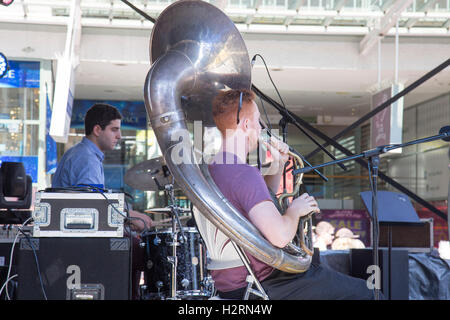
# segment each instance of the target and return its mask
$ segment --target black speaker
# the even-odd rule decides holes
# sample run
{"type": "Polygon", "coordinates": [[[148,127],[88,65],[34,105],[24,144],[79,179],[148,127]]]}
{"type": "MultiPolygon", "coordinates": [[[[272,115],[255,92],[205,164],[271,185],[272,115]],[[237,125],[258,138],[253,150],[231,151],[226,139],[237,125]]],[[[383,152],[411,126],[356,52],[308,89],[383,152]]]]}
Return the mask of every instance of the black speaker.
{"type": "MultiPolygon", "coordinates": [[[[389,249],[379,249],[379,265],[381,274],[380,277],[381,291],[386,299],[391,300],[409,300],[409,272],[408,251],[403,249],[392,249],[389,256],[389,249]]],[[[372,275],[372,272],[368,272],[368,267],[373,265],[373,249],[369,248],[364,249],[350,249],[350,275],[359,278],[366,280],[372,275]]]]}
{"type": "Polygon", "coordinates": [[[45,299],[44,292],[48,300],[128,300],[130,296],[130,243],[128,238],[72,238],[21,238],[17,261],[18,279],[17,300],[36,300],[45,299]],[[40,276],[36,262],[36,256],[39,264],[40,276]]]}
{"type": "Polygon", "coordinates": [[[23,163],[19,162],[2,162],[0,168],[0,208],[7,209],[27,209],[31,206],[32,190],[32,177],[26,174],[23,163]],[[8,197],[15,197],[19,199],[11,201],[5,199],[8,197]]]}

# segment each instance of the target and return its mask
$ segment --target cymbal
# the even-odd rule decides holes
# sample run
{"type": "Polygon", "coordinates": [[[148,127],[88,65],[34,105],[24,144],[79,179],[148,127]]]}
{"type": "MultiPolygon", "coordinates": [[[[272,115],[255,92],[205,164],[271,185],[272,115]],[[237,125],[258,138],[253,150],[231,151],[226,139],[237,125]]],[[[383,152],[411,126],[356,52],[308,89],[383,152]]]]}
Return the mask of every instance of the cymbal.
{"type": "MultiPolygon", "coordinates": [[[[164,208],[154,208],[143,211],[146,213],[163,214],[171,213],[172,211],[172,209],[168,207],[164,208]]],[[[182,208],[178,208],[178,211],[182,213],[188,212],[192,211],[190,209],[182,208]]]]}
{"type": "MultiPolygon", "coordinates": [[[[157,191],[164,190],[164,186],[168,184],[172,184],[172,176],[164,161],[163,157],[159,157],[141,162],[130,169],[126,172],[124,178],[124,182],[128,185],[136,189],[144,191],[157,191]]],[[[174,184],[174,190],[176,187],[174,184]]]]}
{"type": "MultiPolygon", "coordinates": [[[[171,226],[172,222],[172,219],[170,218],[161,220],[157,221],[154,221],[152,227],[163,227],[163,226],[167,227],[171,226]]],[[[192,218],[189,216],[182,216],[178,218],[181,220],[186,220],[192,218]]]]}

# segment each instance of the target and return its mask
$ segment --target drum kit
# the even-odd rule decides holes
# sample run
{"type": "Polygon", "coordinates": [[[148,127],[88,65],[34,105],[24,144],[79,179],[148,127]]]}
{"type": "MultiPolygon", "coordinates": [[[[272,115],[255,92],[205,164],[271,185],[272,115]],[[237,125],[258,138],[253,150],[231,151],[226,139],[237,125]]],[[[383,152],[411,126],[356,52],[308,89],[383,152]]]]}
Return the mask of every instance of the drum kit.
{"type": "Polygon", "coordinates": [[[177,187],[162,157],[143,161],[127,171],[124,178],[125,183],[136,189],[144,191],[164,191],[171,204],[163,208],[152,208],[144,212],[154,215],[167,215],[169,218],[156,221],[152,229],[142,233],[140,246],[145,249],[145,285],[140,286],[143,299],[156,300],[180,300],[209,299],[214,291],[214,284],[207,271],[206,265],[207,257],[206,247],[196,227],[183,226],[180,220],[193,219],[191,210],[177,206],[174,192],[177,187]]]}

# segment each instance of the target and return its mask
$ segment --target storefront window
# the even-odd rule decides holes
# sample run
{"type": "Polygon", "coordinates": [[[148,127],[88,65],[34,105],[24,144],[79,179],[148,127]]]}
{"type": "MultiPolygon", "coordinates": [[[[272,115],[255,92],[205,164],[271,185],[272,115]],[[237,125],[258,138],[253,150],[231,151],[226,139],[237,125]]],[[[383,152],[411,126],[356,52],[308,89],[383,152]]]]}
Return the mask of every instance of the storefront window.
{"type": "Polygon", "coordinates": [[[38,135],[39,129],[39,125],[35,124],[24,124],[24,122],[2,123],[0,121],[0,151],[3,156],[33,156],[38,154],[38,142],[36,138],[38,135]]]}
{"type": "Polygon", "coordinates": [[[9,65],[10,69],[4,77],[0,79],[0,162],[6,161],[23,162],[27,173],[32,177],[33,183],[37,183],[37,173],[39,146],[39,127],[40,123],[39,110],[40,62],[26,61],[9,61],[9,65]]]}
{"type": "Polygon", "coordinates": [[[1,119],[20,120],[39,120],[39,89],[35,88],[0,88],[0,114],[1,119]]]}

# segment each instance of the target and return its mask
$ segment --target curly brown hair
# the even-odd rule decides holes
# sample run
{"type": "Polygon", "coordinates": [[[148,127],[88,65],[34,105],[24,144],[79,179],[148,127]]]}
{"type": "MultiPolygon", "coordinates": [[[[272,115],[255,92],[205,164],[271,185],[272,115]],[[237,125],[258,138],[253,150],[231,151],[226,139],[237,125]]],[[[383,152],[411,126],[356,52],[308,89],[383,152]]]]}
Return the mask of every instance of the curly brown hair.
{"type": "Polygon", "coordinates": [[[235,129],[237,126],[237,115],[240,97],[242,91],[242,104],[240,114],[239,112],[240,118],[248,116],[254,111],[250,107],[252,102],[255,98],[255,94],[251,90],[246,89],[232,90],[222,91],[213,99],[212,107],[213,119],[219,131],[224,134],[227,129],[235,129]]]}

